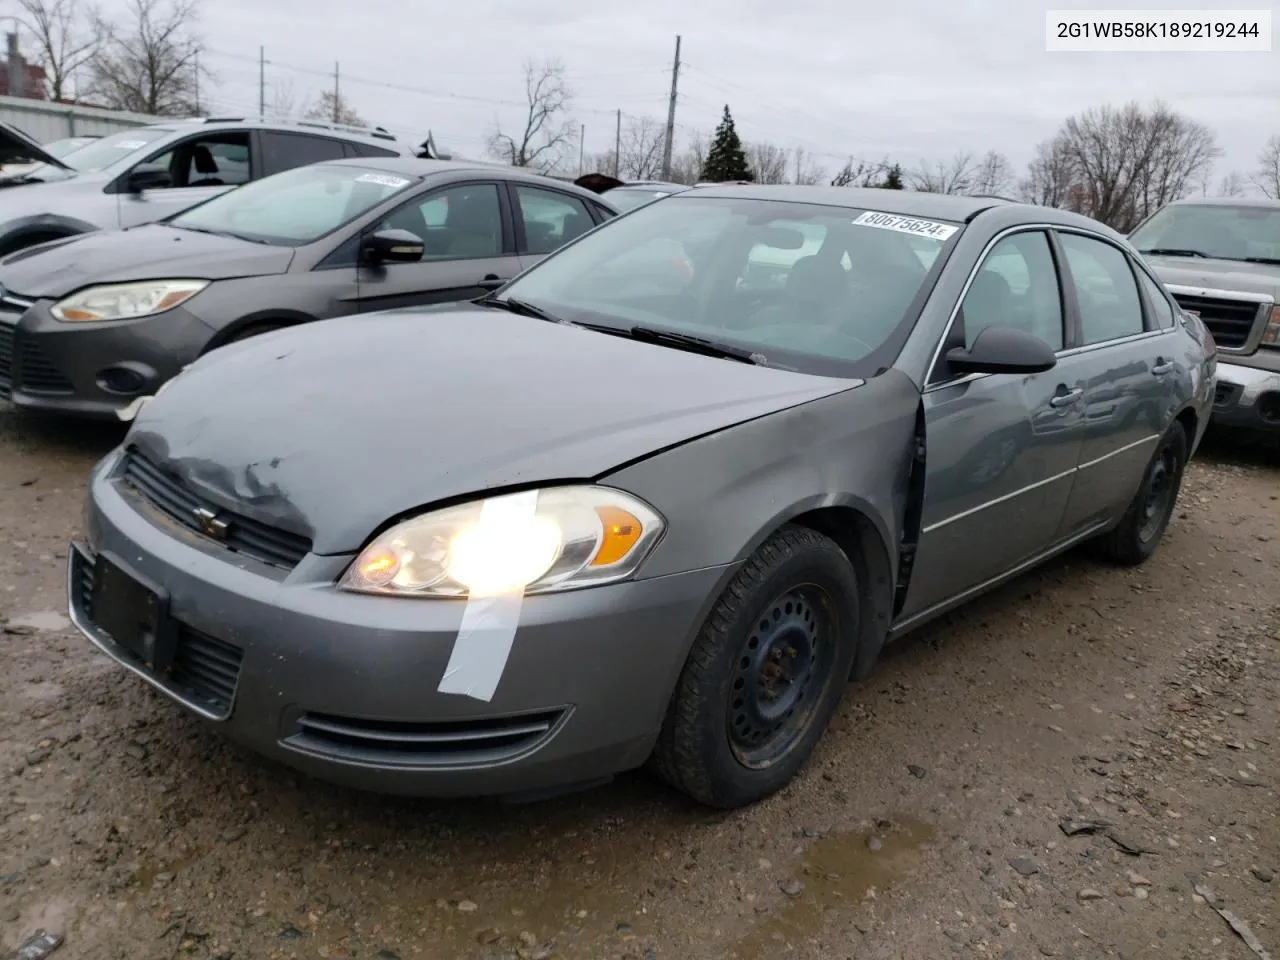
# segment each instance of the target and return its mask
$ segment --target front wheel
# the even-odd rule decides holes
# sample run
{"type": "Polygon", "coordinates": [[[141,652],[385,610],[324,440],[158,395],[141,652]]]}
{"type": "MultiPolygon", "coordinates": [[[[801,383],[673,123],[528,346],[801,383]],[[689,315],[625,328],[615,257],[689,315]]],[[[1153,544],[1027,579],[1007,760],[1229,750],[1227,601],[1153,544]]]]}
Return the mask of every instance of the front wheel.
{"type": "Polygon", "coordinates": [[[653,758],[653,766],[663,779],[702,803],[719,808],[739,807],[761,800],[785,786],[806,762],[837,708],[856,653],[859,586],[851,562],[832,540],[804,527],[785,527],[763,544],[726,587],[697,636],[675,689],[653,758]]]}
{"type": "Polygon", "coordinates": [[[1145,562],[1155,551],[1166,530],[1175,509],[1188,452],[1188,439],[1183,424],[1175,420],[1162,437],[1145,472],[1139,489],[1118,526],[1100,539],[1099,545],[1107,558],[1120,565],[1134,566],[1145,562]]]}

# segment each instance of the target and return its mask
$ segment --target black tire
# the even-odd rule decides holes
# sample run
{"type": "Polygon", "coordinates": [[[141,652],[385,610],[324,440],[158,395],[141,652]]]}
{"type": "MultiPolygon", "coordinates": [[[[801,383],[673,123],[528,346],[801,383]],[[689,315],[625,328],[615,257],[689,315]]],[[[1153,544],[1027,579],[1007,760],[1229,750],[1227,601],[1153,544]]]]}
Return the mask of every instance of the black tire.
{"type": "Polygon", "coordinates": [[[222,345],[238,342],[288,327],[290,324],[284,323],[264,322],[262,323],[251,323],[236,331],[223,341],[222,345]]]}
{"type": "Polygon", "coordinates": [[[756,802],[784,787],[807,761],[838,706],[854,662],[858,636],[859,594],[856,574],[846,555],[832,540],[806,527],[786,526],[764,543],[727,585],[696,638],[675,688],[651,764],[660,777],[703,804],[727,810],[756,802]]]}
{"type": "Polygon", "coordinates": [[[1146,561],[1155,551],[1175,511],[1188,452],[1188,440],[1183,424],[1175,420],[1162,437],[1144,473],[1142,483],[1118,526],[1101,538],[1097,544],[1106,558],[1119,565],[1136,566],[1146,561]]]}

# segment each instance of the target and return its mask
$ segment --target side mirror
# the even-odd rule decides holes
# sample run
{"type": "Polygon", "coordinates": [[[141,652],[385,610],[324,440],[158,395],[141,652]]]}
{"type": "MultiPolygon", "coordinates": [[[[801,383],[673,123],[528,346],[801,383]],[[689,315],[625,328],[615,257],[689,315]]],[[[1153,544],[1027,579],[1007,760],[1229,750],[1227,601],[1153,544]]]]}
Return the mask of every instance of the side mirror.
{"type": "Polygon", "coordinates": [[[134,170],[128,175],[127,182],[128,191],[135,196],[140,196],[146,189],[166,188],[172,185],[171,176],[167,170],[149,169],[134,170]]]}
{"type": "Polygon", "coordinates": [[[391,262],[419,262],[425,253],[425,242],[414,233],[401,229],[385,229],[366,236],[363,241],[362,246],[365,257],[369,262],[376,264],[391,262]]]}
{"type": "Polygon", "coordinates": [[[956,347],[947,352],[946,359],[952,370],[958,373],[1027,374],[1043,372],[1056,367],[1056,356],[1050,345],[1042,339],[1020,329],[993,325],[983,330],[970,348],[956,347]]]}

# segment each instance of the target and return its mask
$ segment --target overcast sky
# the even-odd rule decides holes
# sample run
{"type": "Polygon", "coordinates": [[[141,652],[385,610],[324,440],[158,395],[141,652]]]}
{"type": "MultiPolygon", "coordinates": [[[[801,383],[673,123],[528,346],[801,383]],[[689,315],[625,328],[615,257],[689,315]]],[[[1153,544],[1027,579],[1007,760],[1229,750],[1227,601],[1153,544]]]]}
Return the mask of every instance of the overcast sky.
{"type": "MultiPolygon", "coordinates": [[[[675,34],[683,35],[677,129],[681,141],[694,131],[711,132],[727,102],[743,138],[806,148],[832,169],[850,154],[873,160],[886,156],[912,167],[921,157],[946,157],[958,149],[1003,151],[1021,172],[1036,142],[1050,135],[1066,115],[1097,105],[1158,97],[1213,128],[1225,153],[1217,171],[1251,170],[1267,136],[1280,132],[1280,47],[1269,53],[1093,54],[1045,52],[1045,9],[1096,8],[1102,4],[1058,0],[1049,5],[1022,0],[891,0],[856,4],[834,0],[655,0],[588,4],[569,0],[365,3],[348,0],[203,0],[202,26],[220,84],[202,93],[220,109],[257,112],[259,46],[265,46],[268,109],[280,88],[305,101],[331,85],[334,61],[339,61],[343,96],[366,118],[407,137],[433,130],[438,144],[477,158],[493,125],[521,126],[522,60],[560,57],[575,95],[574,118],[584,125],[588,154],[612,148],[615,110],[665,120],[675,34]]],[[[1200,0],[1201,8],[1267,7],[1265,3],[1200,0]]],[[[1160,5],[1131,0],[1124,6],[1149,9],[1160,5]]],[[[1273,7],[1273,20],[1280,29],[1280,8],[1273,7]]]]}

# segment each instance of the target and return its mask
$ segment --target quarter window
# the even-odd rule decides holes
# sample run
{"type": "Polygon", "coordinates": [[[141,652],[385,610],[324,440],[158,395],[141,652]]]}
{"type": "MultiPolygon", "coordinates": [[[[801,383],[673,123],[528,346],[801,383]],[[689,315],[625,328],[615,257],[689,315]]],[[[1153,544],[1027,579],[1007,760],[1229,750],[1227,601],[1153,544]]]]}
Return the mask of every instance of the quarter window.
{"type": "Polygon", "coordinates": [[[379,229],[403,229],[418,235],[425,244],[424,260],[478,259],[504,257],[501,210],[497,185],[490,184],[466,184],[441,190],[406,204],[391,214],[379,225],[379,229]]]}
{"type": "Polygon", "coordinates": [[[1008,236],[997,243],[982,264],[962,302],[961,311],[966,346],[972,346],[980,333],[988,327],[1001,326],[1023,330],[1042,339],[1056,351],[1064,346],[1062,301],[1057,272],[1047,236],[1038,230],[1008,236]]]}
{"type": "Polygon", "coordinates": [[[1083,346],[1142,333],[1144,329],[1142,309],[1137,287],[1127,256],[1119,249],[1101,241],[1077,234],[1063,233],[1060,238],[1079,302],[1083,346]]]}
{"type": "Polygon", "coordinates": [[[1144,271],[1136,270],[1139,281],[1144,288],[1148,299],[1152,306],[1157,327],[1161,329],[1171,328],[1174,324],[1174,314],[1164,290],[1151,279],[1144,271]]]}
{"type": "Polygon", "coordinates": [[[514,185],[525,228],[526,252],[530,254],[547,254],[587,231],[595,225],[584,203],[579,199],[551,191],[520,185],[514,185]]]}

